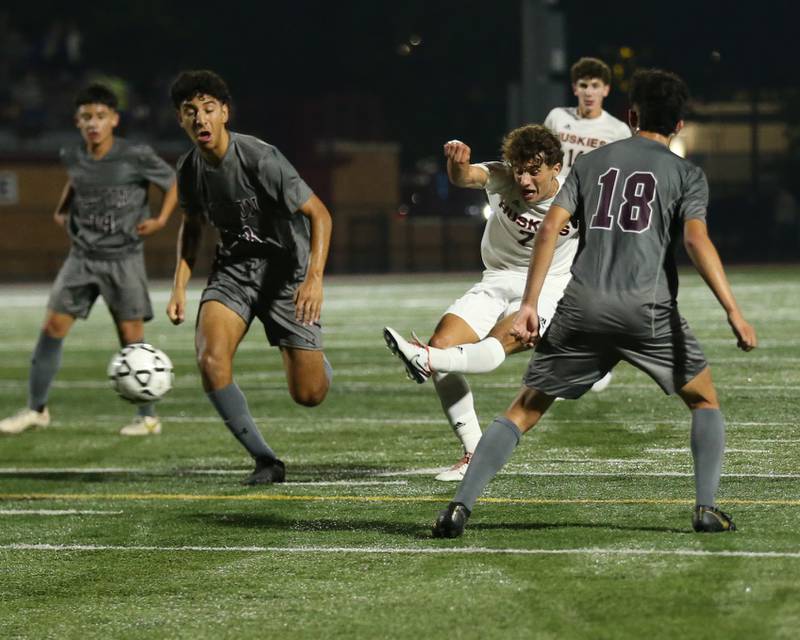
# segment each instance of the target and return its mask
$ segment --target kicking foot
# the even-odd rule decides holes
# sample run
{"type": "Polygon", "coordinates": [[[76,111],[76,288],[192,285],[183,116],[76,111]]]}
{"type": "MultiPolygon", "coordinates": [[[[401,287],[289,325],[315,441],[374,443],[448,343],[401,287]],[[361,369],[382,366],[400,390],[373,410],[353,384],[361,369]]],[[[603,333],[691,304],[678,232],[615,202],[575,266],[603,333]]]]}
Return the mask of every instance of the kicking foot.
{"type": "Polygon", "coordinates": [[[241,484],[250,486],[255,485],[281,483],[285,482],[285,466],[283,462],[277,459],[257,459],[254,471],[246,478],[242,480],[241,484]]]}
{"type": "Polygon", "coordinates": [[[464,456],[451,467],[435,476],[435,481],[452,482],[462,480],[469,466],[470,461],[473,454],[467,451],[464,456]]]}
{"type": "Polygon", "coordinates": [[[161,432],[161,423],[159,417],[149,416],[136,416],[131,423],[121,428],[119,434],[125,436],[140,436],[159,435],[161,432]]]}
{"type": "Polygon", "coordinates": [[[47,427],[50,423],[50,417],[48,409],[45,407],[41,412],[28,408],[22,409],[14,415],[0,421],[0,433],[12,435],[19,434],[30,428],[42,428],[47,427]]]}
{"type": "Polygon", "coordinates": [[[455,502],[451,502],[446,509],[440,512],[432,528],[432,536],[438,538],[455,538],[462,535],[467,521],[472,512],[463,504],[455,502]]]}
{"type": "Polygon", "coordinates": [[[692,525],[695,532],[718,532],[735,531],[736,527],[730,515],[723,512],[716,507],[703,505],[699,505],[695,507],[692,520],[692,525]]]}
{"type": "Polygon", "coordinates": [[[406,341],[400,334],[390,327],[385,327],[383,333],[386,344],[390,351],[400,359],[405,366],[408,378],[422,385],[432,374],[429,366],[428,347],[424,345],[414,336],[413,342],[406,341]]]}
{"type": "Polygon", "coordinates": [[[608,372],[605,376],[593,384],[590,390],[597,393],[604,391],[608,387],[611,382],[613,376],[611,372],[608,372]]]}

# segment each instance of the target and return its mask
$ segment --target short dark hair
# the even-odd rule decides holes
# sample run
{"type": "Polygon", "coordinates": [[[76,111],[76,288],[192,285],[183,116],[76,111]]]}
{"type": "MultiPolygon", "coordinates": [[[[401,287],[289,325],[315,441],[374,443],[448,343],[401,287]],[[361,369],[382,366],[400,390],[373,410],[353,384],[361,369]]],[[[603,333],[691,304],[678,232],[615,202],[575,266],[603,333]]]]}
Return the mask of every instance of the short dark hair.
{"type": "Polygon", "coordinates": [[[607,85],[611,83],[611,71],[608,65],[603,61],[597,58],[589,57],[582,57],[572,65],[570,74],[573,85],[583,78],[599,78],[607,85]]]}
{"type": "Polygon", "coordinates": [[[545,127],[538,124],[521,126],[513,130],[506,135],[503,141],[502,148],[503,159],[513,167],[521,168],[533,162],[537,167],[543,163],[552,166],[557,163],[561,163],[563,159],[563,154],[558,137],[545,127]]]}
{"type": "Polygon", "coordinates": [[[688,88],[684,81],[674,73],[659,69],[643,69],[635,72],[631,80],[629,98],[631,106],[635,106],[638,113],[638,125],[640,130],[656,133],[667,136],[674,133],[679,121],[685,118],[689,96],[688,88]]]}
{"type": "Polygon", "coordinates": [[[80,90],[75,98],[75,107],[78,108],[81,106],[89,104],[102,104],[116,111],[118,107],[118,99],[115,93],[106,86],[99,83],[92,83],[80,90]]]}
{"type": "Polygon", "coordinates": [[[227,105],[231,105],[231,96],[226,83],[218,74],[209,70],[188,70],[180,73],[173,82],[170,88],[170,97],[175,108],[179,109],[182,103],[199,95],[208,95],[227,105]]]}

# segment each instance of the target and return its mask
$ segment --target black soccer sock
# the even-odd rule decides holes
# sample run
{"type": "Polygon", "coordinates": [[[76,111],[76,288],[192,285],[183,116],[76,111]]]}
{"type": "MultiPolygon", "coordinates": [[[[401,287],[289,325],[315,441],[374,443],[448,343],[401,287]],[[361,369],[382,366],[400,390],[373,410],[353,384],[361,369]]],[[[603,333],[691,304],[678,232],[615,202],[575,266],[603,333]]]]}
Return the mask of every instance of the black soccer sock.
{"type": "Polygon", "coordinates": [[[42,411],[47,403],[50,388],[61,363],[63,338],[52,338],[43,331],[40,334],[32,356],[29,377],[29,396],[28,407],[34,410],[42,411]]]}
{"type": "Polygon", "coordinates": [[[146,417],[156,417],[155,407],[155,403],[147,403],[145,404],[138,405],[137,410],[137,416],[146,417]]]}
{"type": "Polygon", "coordinates": [[[236,383],[231,384],[219,390],[208,392],[207,396],[222,418],[226,426],[237,439],[247,450],[254,459],[277,459],[276,455],[267,444],[261,435],[250,413],[246,399],[236,383]]]}
{"type": "Polygon", "coordinates": [[[696,492],[696,505],[715,506],[715,495],[719,485],[725,446],[725,423],[721,411],[717,409],[697,409],[692,412],[691,435],[691,450],[693,455],[696,492]]]}
{"type": "Polygon", "coordinates": [[[475,450],[464,478],[460,484],[453,501],[463,503],[471,512],[475,502],[492,479],[507,462],[521,438],[521,432],[515,424],[504,416],[498,416],[484,432],[475,450]]]}

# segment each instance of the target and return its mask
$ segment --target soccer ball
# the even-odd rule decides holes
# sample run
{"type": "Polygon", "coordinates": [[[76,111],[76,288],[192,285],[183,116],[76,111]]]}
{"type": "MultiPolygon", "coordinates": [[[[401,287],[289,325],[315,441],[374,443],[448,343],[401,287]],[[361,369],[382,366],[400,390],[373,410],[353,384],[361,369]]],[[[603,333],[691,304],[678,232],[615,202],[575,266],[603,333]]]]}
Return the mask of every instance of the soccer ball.
{"type": "Polygon", "coordinates": [[[146,343],[138,343],[125,346],[116,354],[112,358],[108,366],[107,373],[113,388],[121,397],[135,404],[143,404],[157,401],[171,389],[173,382],[173,366],[168,356],[160,350],[146,343]]]}

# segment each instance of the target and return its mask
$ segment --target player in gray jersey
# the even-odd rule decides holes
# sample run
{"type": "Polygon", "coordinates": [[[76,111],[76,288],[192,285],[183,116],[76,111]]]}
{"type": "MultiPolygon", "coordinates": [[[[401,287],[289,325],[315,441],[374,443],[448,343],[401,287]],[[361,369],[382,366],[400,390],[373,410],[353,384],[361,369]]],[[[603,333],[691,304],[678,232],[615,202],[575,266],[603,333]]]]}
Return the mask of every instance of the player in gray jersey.
{"type": "MultiPolygon", "coordinates": [[[[113,135],[119,120],[116,96],[103,85],[94,84],[79,93],[76,99],[76,124],[84,140],[83,146],[62,150],[61,157],[67,169],[68,179],[54,215],[55,223],[67,229],[71,242],[70,252],[52,287],[45,320],[33,354],[29,378],[28,408],[0,422],[0,432],[10,434],[20,433],[32,427],[48,427],[50,419],[47,403],[50,386],[60,366],[63,341],[77,318],[86,318],[98,296],[103,297],[113,317],[121,346],[144,341],[144,322],[153,318],[145,271],[142,238],[163,228],[178,202],[174,171],[149,146],[134,144],[113,135]],[[152,217],[148,203],[148,187],[155,185],[165,193],[158,217],[152,217]]],[[[136,417],[119,431],[123,435],[154,435],[160,433],[161,425],[152,404],[139,405],[136,417]]]]}
{"type": "Polygon", "coordinates": [[[523,380],[523,387],[508,410],[486,429],[452,503],[439,514],[432,531],[436,537],[460,536],[478,496],[511,455],[523,433],[534,427],[556,397],[578,398],[622,359],[649,374],[667,394],[677,393],[691,411],[691,448],[694,459],[696,500],[692,523],[695,532],[735,531],[733,520],[714,505],[724,454],[724,422],[708,365],[699,344],[677,309],[677,278],[672,251],[682,236],[687,253],[725,311],[739,347],[747,352],[757,345],[754,329],[744,320],[729,285],[717,251],[708,236],[705,219],[708,197],[707,183],[702,170],[668,151],[669,137],[681,129],[689,90],[679,77],[660,70],[637,71],[631,83],[629,121],[639,135],[605,146],[578,160],[539,229],[536,239],[524,298],[512,331],[526,344],[539,343],[523,380]],[[580,248],[572,269],[573,275],[547,332],[539,340],[538,299],[553,254],[558,231],[571,219],[579,224],[580,248]]]}
{"type": "Polygon", "coordinates": [[[172,294],[166,313],[175,325],[185,320],[186,289],[205,222],[210,222],[220,233],[213,269],[201,298],[196,327],[196,350],[203,387],[227,427],[255,460],[255,469],[243,484],[266,484],[285,480],[285,467],[261,435],[251,415],[245,397],[233,379],[232,362],[239,344],[255,317],[262,321],[269,344],[280,347],[290,395],[299,405],[316,406],[324,400],[333,374],[322,350],[320,315],[323,294],[322,279],[330,241],[331,215],[278,149],[254,137],[227,130],[231,98],[225,82],[211,71],[185,71],[172,84],[171,95],[181,126],[195,146],[178,161],[179,198],[185,213],[178,244],[178,257],[172,294]]]}

